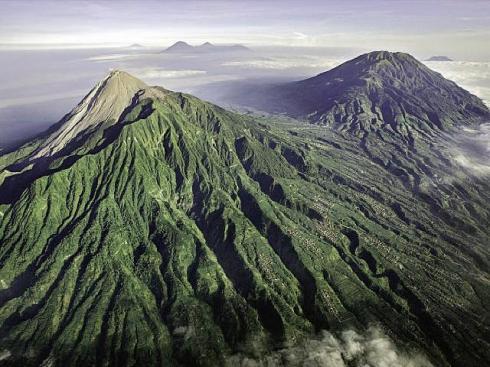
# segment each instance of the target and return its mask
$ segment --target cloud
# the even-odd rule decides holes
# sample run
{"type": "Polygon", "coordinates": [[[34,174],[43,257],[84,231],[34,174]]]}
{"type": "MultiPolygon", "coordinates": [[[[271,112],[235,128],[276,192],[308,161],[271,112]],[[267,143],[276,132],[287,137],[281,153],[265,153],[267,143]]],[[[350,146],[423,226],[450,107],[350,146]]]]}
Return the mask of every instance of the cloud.
{"type": "Polygon", "coordinates": [[[140,56],[137,54],[111,54],[107,55],[103,55],[95,56],[87,58],[88,61],[95,61],[99,62],[104,61],[114,61],[137,57],[140,56]]]}
{"type": "Polygon", "coordinates": [[[447,61],[439,62],[435,61],[433,62],[425,62],[426,65],[432,69],[440,73],[446,78],[452,80],[462,87],[481,98],[490,107],[490,62],[451,61],[447,61]]]}
{"type": "Polygon", "coordinates": [[[253,60],[233,61],[222,63],[222,66],[237,67],[247,69],[262,69],[285,70],[295,68],[320,68],[327,70],[332,68],[340,64],[340,60],[329,59],[312,56],[305,57],[300,58],[296,57],[273,57],[253,60]]]}
{"type": "Polygon", "coordinates": [[[455,136],[456,143],[451,152],[456,162],[462,167],[470,171],[477,176],[490,176],[490,122],[473,129],[467,128],[462,129],[461,133],[455,136]]]}
{"type": "Polygon", "coordinates": [[[0,361],[7,359],[11,356],[11,352],[7,350],[4,350],[0,352],[0,361]]]}
{"type": "Polygon", "coordinates": [[[57,93],[47,93],[39,95],[21,97],[7,98],[0,100],[0,109],[17,106],[29,105],[38,103],[47,102],[54,101],[52,100],[80,97],[86,94],[88,91],[80,89],[81,90],[73,90],[65,91],[57,93]]]}
{"type": "Polygon", "coordinates": [[[294,35],[296,39],[303,40],[307,39],[308,37],[309,36],[301,32],[293,32],[294,35]]]}
{"type": "Polygon", "coordinates": [[[142,79],[164,79],[183,78],[193,76],[205,75],[207,72],[203,70],[172,70],[156,68],[145,68],[143,69],[134,69],[129,71],[134,74],[134,75],[142,79]]]}
{"type": "Polygon", "coordinates": [[[346,367],[434,367],[421,352],[409,352],[400,350],[386,334],[378,327],[371,327],[363,333],[352,330],[346,330],[336,335],[324,330],[318,338],[309,340],[297,346],[276,351],[259,359],[253,359],[238,355],[231,357],[227,364],[234,367],[285,366],[346,367]]]}

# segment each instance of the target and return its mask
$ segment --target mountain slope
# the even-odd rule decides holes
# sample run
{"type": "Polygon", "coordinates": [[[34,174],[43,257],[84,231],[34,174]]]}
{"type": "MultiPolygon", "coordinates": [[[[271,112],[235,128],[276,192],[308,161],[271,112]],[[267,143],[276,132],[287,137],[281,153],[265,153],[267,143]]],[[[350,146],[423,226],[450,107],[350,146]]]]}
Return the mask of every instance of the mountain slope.
{"type": "Polygon", "coordinates": [[[330,126],[336,129],[350,131],[356,134],[372,131],[382,131],[413,138],[414,132],[425,134],[450,127],[456,124],[473,122],[490,116],[489,110],[481,100],[427,67],[408,54],[377,51],[362,55],[335,68],[311,78],[297,82],[273,86],[264,91],[250,92],[250,99],[245,99],[246,104],[268,112],[285,113],[294,117],[307,119],[312,122],[330,126]]]}
{"type": "Polygon", "coordinates": [[[133,96],[140,90],[146,87],[144,83],[124,72],[115,70],[95,86],[89,94],[82,100],[80,104],[61,120],[61,122],[53,127],[34,155],[33,159],[45,156],[52,155],[66,147],[76,139],[84,135],[92,132],[100,128],[105,128],[115,123],[126,107],[131,104],[133,96]]]}
{"type": "MultiPolygon", "coordinates": [[[[300,341],[320,330],[362,329],[378,321],[398,344],[425,351],[437,366],[451,365],[480,366],[488,357],[489,253],[486,244],[490,219],[488,182],[467,175],[452,178],[452,182],[439,184],[435,177],[447,177],[455,167],[434,139],[433,146],[418,145],[419,158],[391,149],[389,142],[371,147],[377,157],[367,156],[357,142],[339,132],[291,123],[240,116],[187,95],[150,86],[137,90],[119,116],[99,112],[104,101],[89,106],[80,122],[88,127],[76,143],[56,150],[56,154],[33,159],[53,136],[59,136],[73,120],[65,119],[46,135],[1,157],[0,208],[0,344],[8,365],[215,365],[228,363],[232,353],[259,359],[272,349],[300,341]]],[[[112,83],[113,73],[105,81],[112,83]]]]}

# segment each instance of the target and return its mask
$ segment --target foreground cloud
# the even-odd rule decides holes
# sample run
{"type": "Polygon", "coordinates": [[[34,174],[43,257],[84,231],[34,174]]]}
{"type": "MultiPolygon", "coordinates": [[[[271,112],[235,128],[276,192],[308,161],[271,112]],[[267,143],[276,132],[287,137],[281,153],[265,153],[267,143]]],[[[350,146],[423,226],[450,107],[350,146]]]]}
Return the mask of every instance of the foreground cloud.
{"type": "Polygon", "coordinates": [[[325,331],[316,339],[309,340],[298,346],[288,348],[274,352],[259,359],[252,359],[237,355],[230,358],[227,364],[234,367],[259,367],[264,366],[271,367],[280,366],[297,367],[301,366],[308,367],[345,367],[349,366],[362,367],[434,367],[423,354],[416,352],[410,352],[401,351],[385,333],[379,327],[372,327],[362,334],[352,330],[346,330],[337,336],[325,331]]]}

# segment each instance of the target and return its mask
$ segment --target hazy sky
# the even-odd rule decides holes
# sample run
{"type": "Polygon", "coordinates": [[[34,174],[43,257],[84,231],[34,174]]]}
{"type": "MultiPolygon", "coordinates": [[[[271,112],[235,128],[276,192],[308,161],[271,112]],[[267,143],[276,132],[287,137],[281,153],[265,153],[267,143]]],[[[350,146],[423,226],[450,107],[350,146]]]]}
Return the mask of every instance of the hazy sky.
{"type": "Polygon", "coordinates": [[[227,43],[241,42],[251,45],[350,47],[357,47],[408,51],[422,56],[445,54],[461,59],[490,60],[490,0],[354,0],[332,1],[327,0],[279,1],[214,1],[154,1],[150,0],[130,1],[110,1],[0,0],[0,45],[29,47],[118,46],[139,43],[149,46],[164,46],[181,39],[195,43],[207,41],[227,43]]]}

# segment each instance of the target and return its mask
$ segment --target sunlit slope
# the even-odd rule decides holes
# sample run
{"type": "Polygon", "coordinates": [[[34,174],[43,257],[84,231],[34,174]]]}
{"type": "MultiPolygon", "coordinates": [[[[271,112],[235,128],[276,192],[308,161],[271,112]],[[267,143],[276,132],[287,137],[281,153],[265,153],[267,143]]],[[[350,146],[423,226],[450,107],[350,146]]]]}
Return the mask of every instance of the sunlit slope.
{"type": "Polygon", "coordinates": [[[449,176],[452,163],[422,139],[413,143],[418,152],[398,150],[400,142],[371,141],[363,151],[357,138],[347,134],[237,115],[187,95],[147,87],[138,92],[116,120],[90,131],[48,157],[35,156],[44,142],[43,137],[1,158],[3,179],[0,195],[0,349],[12,354],[0,363],[35,366],[50,362],[56,365],[214,365],[224,363],[228,355],[238,353],[256,357],[277,346],[297,341],[322,329],[362,328],[373,322],[380,322],[398,343],[425,351],[437,365],[481,366],[488,357],[489,323],[488,226],[490,217],[488,182],[465,174],[443,184],[435,178],[449,176]]]}

